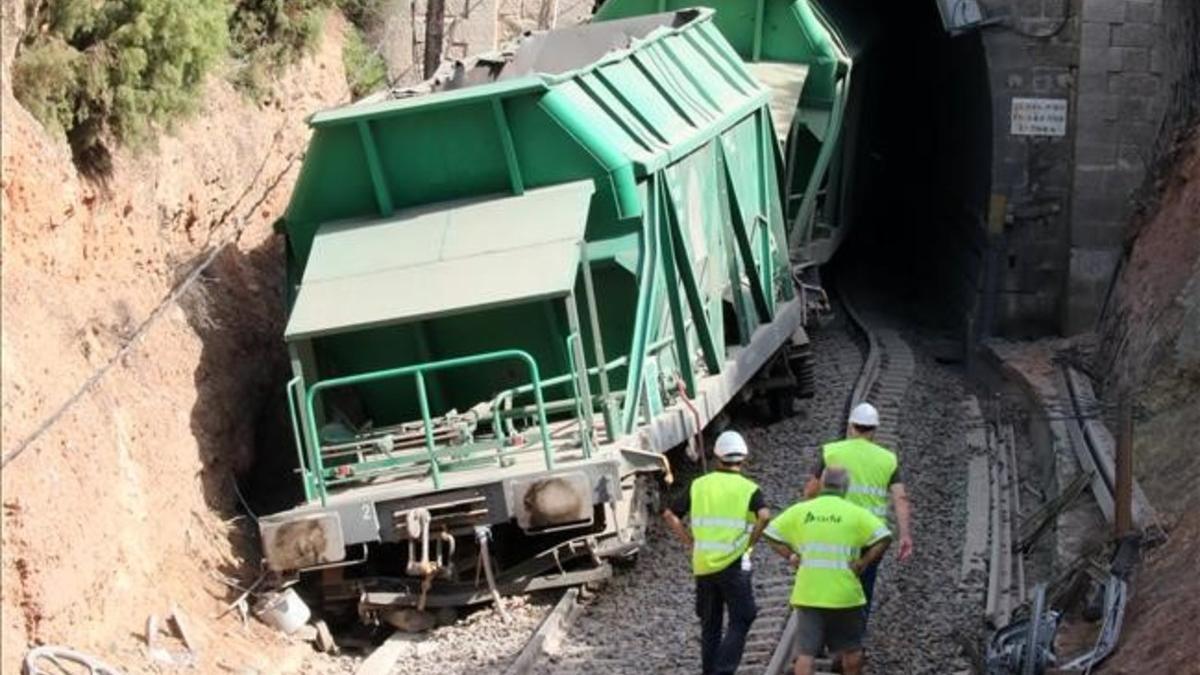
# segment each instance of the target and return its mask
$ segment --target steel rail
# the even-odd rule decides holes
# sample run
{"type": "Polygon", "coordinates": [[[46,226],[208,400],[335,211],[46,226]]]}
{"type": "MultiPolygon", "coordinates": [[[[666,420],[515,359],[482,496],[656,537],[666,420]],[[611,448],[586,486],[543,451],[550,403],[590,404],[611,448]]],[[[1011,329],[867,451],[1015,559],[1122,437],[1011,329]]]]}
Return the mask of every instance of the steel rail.
{"type": "Polygon", "coordinates": [[[579,600],[579,587],[573,587],[564,592],[555,606],[540,623],[508,668],[504,671],[505,675],[525,675],[532,671],[539,657],[543,654],[546,645],[561,639],[566,633],[582,609],[582,605],[579,600]]]}

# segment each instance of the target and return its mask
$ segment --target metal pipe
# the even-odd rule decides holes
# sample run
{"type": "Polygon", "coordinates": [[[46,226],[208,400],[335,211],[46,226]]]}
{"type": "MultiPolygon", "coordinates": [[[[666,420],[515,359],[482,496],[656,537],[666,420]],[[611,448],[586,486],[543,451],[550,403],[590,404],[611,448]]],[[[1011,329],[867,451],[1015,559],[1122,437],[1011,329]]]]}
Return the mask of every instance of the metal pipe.
{"type": "Polygon", "coordinates": [[[657,176],[652,175],[647,178],[648,204],[650,208],[643,219],[641,260],[637,277],[639,285],[633,333],[621,420],[621,434],[632,433],[636,420],[636,412],[643,382],[643,372],[646,355],[645,346],[649,338],[650,308],[655,298],[659,252],[658,224],[659,212],[657,195],[659,190],[657,176]]]}
{"type": "MultiPolygon", "coordinates": [[[[447,549],[446,556],[446,564],[447,568],[453,561],[453,558],[456,551],[456,540],[444,527],[443,528],[439,535],[439,539],[445,543],[447,549]]],[[[439,556],[441,549],[439,546],[439,556]]]]}
{"type": "Polygon", "coordinates": [[[410,576],[426,576],[432,572],[429,559],[429,531],[432,518],[431,514],[426,508],[416,508],[406,512],[406,531],[409,537],[408,543],[409,557],[406,571],[410,576]],[[414,548],[419,537],[420,543],[420,560],[417,562],[414,548]]]}
{"type": "MultiPolygon", "coordinates": [[[[581,397],[576,397],[580,402],[582,417],[581,417],[584,458],[590,458],[591,454],[592,437],[594,432],[594,408],[587,368],[586,355],[583,349],[581,331],[575,295],[572,291],[564,301],[570,329],[575,337],[573,357],[581,397]],[[582,364],[582,373],[579,367],[582,364]]],[[[598,366],[604,362],[597,362],[598,366]]]]}
{"type": "Polygon", "coordinates": [[[294,376],[287,384],[286,390],[293,434],[298,457],[298,467],[302,478],[306,503],[313,499],[313,487],[310,480],[310,476],[305,459],[305,448],[302,440],[298,418],[298,411],[294,393],[296,388],[301,382],[301,376],[294,376]]]}
{"type": "Polygon", "coordinates": [[[643,210],[632,161],[623,155],[586,120],[579,117],[566,95],[556,90],[550,90],[543,95],[538,104],[540,108],[589,153],[606,172],[616,201],[618,216],[623,220],[642,216],[643,210]]]}
{"type": "Polygon", "coordinates": [[[808,2],[797,2],[790,5],[791,10],[805,37],[803,47],[808,52],[804,60],[810,68],[808,81],[802,101],[806,102],[819,101],[828,102],[834,95],[828,82],[836,71],[837,63],[844,58],[839,47],[834,38],[834,33],[826,24],[814,3],[808,2]]]}
{"type": "MultiPolygon", "coordinates": [[[[569,369],[574,376],[571,381],[572,403],[576,419],[582,421],[584,417],[584,400],[580,390],[576,356],[579,337],[578,333],[573,330],[565,340],[568,357],[569,369]]],[[[588,435],[583,433],[583,425],[581,424],[581,434],[580,438],[585,458],[590,456],[590,444],[588,435]]],[[[593,407],[589,404],[588,408],[593,407]]]]}
{"type": "Polygon", "coordinates": [[[479,563],[483,568],[491,595],[498,611],[506,622],[511,621],[511,617],[503,605],[501,597],[498,591],[491,565],[489,542],[491,538],[490,528],[486,526],[475,526],[475,533],[480,552],[480,559],[479,563]]]}
{"type": "Polygon", "coordinates": [[[616,437],[611,410],[610,394],[611,394],[607,363],[603,346],[602,332],[600,326],[590,259],[587,250],[588,244],[583,241],[582,246],[581,264],[588,310],[589,322],[593,338],[593,349],[596,359],[602,398],[602,416],[604,420],[607,439],[611,443],[616,437]]]}
{"type": "MultiPolygon", "coordinates": [[[[503,441],[506,436],[504,430],[497,426],[500,419],[512,416],[507,414],[508,410],[500,411],[501,402],[508,398],[510,406],[513,396],[533,392],[533,385],[522,385],[499,392],[492,400],[489,408],[492,412],[492,424],[493,432],[503,441]]],[[[603,368],[598,366],[587,369],[588,375],[602,374],[606,375],[608,371],[626,365],[628,358],[623,356],[606,364],[603,368]]],[[[570,384],[574,376],[570,372],[542,381],[541,386],[543,390],[564,385],[570,384]]],[[[650,349],[660,348],[657,342],[650,349]]],[[[560,409],[550,410],[554,413],[560,409]]],[[[547,406],[552,407],[553,403],[547,406]]]]}
{"type": "Polygon", "coordinates": [[[435,454],[435,447],[432,429],[432,423],[426,389],[424,376],[421,371],[417,371],[415,375],[419,404],[424,426],[425,444],[430,464],[430,468],[435,489],[441,489],[441,480],[440,471],[435,454]]]}
{"type": "MultiPolygon", "coordinates": [[[[509,408],[499,411],[495,416],[500,419],[504,420],[524,417],[538,412],[536,406],[531,404],[509,408]]],[[[545,406],[547,412],[551,414],[567,411],[574,409],[578,410],[578,401],[563,399],[549,402],[545,406]]],[[[593,397],[593,404],[599,401],[598,397],[593,397]]],[[[617,392],[616,396],[620,397],[624,395],[617,392]]]]}
{"type": "Polygon", "coordinates": [[[1119,396],[1119,423],[1116,447],[1115,470],[1115,498],[1114,537],[1119,539],[1133,532],[1132,504],[1133,472],[1133,426],[1132,411],[1127,390],[1122,390],[1119,396]]]}
{"type": "MultiPolygon", "coordinates": [[[[668,302],[668,317],[672,326],[671,333],[674,339],[677,368],[688,391],[695,393],[696,389],[695,374],[693,368],[688,334],[684,326],[685,316],[679,289],[679,276],[682,276],[682,266],[691,264],[690,260],[684,260],[682,265],[676,260],[670,220],[672,215],[670,201],[662,193],[668,190],[660,190],[657,196],[664,214],[660,223],[662,243],[662,253],[665,284],[668,302]]],[[[699,321],[703,321],[704,317],[700,315],[695,318],[699,321]]]]}

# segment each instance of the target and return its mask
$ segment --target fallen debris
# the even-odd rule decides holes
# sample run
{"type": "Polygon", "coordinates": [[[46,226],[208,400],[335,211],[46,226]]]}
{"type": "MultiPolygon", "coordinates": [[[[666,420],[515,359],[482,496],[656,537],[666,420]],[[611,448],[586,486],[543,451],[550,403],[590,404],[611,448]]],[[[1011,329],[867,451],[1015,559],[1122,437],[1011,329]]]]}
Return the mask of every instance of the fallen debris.
{"type": "Polygon", "coordinates": [[[197,643],[194,640],[194,635],[190,629],[190,624],[185,614],[180,610],[178,606],[173,605],[171,611],[171,621],[175,628],[178,635],[192,655],[198,657],[199,651],[197,643]]]}
{"type": "Polygon", "coordinates": [[[255,606],[254,612],[257,617],[269,626],[289,635],[293,634],[311,618],[311,612],[309,608],[294,590],[289,587],[279,591],[273,591],[263,594],[255,606]]]}
{"type": "Polygon", "coordinates": [[[1057,662],[1054,652],[1054,639],[1062,613],[1050,608],[1046,600],[1047,586],[1040,583],[1034,590],[1034,597],[1028,615],[1012,622],[993,634],[988,646],[986,661],[986,672],[990,675],[1005,675],[1018,673],[1022,675],[1038,675],[1057,662]]]}
{"type": "MultiPolygon", "coordinates": [[[[1099,478],[1104,490],[1108,492],[1107,500],[1116,501],[1117,474],[1115,464],[1116,442],[1112,434],[1096,415],[1101,405],[1094,393],[1090,380],[1075,368],[1064,367],[1060,380],[1074,413],[1068,423],[1078,428],[1071,431],[1073,438],[1081,441],[1079,445],[1091,454],[1090,458],[1099,473],[1099,478]]],[[[1156,514],[1137,481],[1133,478],[1132,489],[1132,513],[1134,524],[1148,545],[1155,545],[1165,538],[1156,514]]],[[[1106,510],[1106,515],[1111,523],[1114,519],[1106,510]]]]}
{"type": "Polygon", "coordinates": [[[82,666],[88,669],[89,675],[124,675],[121,671],[88,654],[59,646],[47,645],[33,648],[27,654],[23,663],[23,675],[60,675],[73,672],[64,666],[63,662],[71,663],[82,666]],[[57,671],[43,669],[42,664],[53,666],[57,671]]]}
{"type": "Polygon", "coordinates": [[[217,579],[237,590],[240,591],[240,595],[223,609],[220,613],[215,616],[214,620],[222,618],[231,611],[237,609],[243,625],[245,625],[249,614],[249,598],[267,577],[266,573],[262,573],[248,588],[243,588],[239,585],[221,576],[213,575],[217,579]]]}
{"type": "Polygon", "coordinates": [[[1035,544],[1042,534],[1049,529],[1049,525],[1055,522],[1059,514],[1074,503],[1092,480],[1091,474],[1084,472],[1079,472],[1070,484],[1053,499],[1043,505],[1020,524],[1018,532],[1018,542],[1017,549],[1022,553],[1026,553],[1035,544]]]}
{"type": "Polygon", "coordinates": [[[1129,577],[1139,559],[1142,545],[1141,538],[1136,535],[1120,539],[1113,557],[1109,576],[1103,584],[1104,595],[1103,604],[1102,625],[1095,644],[1092,649],[1072,659],[1061,667],[1065,671],[1090,672],[1094,666],[1100,663],[1114,652],[1118,644],[1129,594],[1129,577]]]}
{"type": "Polygon", "coordinates": [[[200,652],[190,620],[177,604],[172,603],[167,619],[167,627],[170,631],[165,634],[177,638],[183,646],[183,650],[172,650],[163,645],[160,638],[164,635],[164,628],[160,622],[158,615],[152,614],[147,617],[145,636],[147,654],[151,660],[166,665],[178,667],[194,667],[198,664],[200,652]]]}
{"type": "Polygon", "coordinates": [[[317,620],[312,624],[316,630],[316,637],[315,644],[319,651],[327,654],[334,655],[338,654],[340,650],[326,622],[322,620],[317,620]]]}
{"type": "Polygon", "coordinates": [[[176,635],[186,648],[182,651],[174,651],[161,644],[162,628],[157,615],[152,614],[147,618],[145,636],[148,657],[154,662],[173,667],[195,667],[198,662],[197,654],[193,651],[185,632],[187,629],[181,627],[181,623],[177,618],[174,607],[171,616],[171,623],[176,627],[176,635]]]}

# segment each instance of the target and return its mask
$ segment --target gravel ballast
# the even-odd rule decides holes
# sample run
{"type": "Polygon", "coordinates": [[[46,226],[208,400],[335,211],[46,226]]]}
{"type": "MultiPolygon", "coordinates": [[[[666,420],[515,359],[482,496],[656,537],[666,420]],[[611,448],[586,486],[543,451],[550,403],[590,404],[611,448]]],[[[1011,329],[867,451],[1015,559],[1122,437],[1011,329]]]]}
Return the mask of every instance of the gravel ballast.
{"type": "Polygon", "coordinates": [[[890,550],[880,569],[869,628],[868,659],[872,673],[950,673],[969,668],[960,655],[963,635],[975,642],[981,625],[982,607],[973,606],[957,585],[966,521],[967,465],[961,404],[966,394],[960,368],[936,363],[914,335],[906,335],[916,360],[915,374],[907,392],[899,428],[901,441],[899,451],[902,475],[914,512],[914,554],[905,564],[898,563],[890,550]]]}

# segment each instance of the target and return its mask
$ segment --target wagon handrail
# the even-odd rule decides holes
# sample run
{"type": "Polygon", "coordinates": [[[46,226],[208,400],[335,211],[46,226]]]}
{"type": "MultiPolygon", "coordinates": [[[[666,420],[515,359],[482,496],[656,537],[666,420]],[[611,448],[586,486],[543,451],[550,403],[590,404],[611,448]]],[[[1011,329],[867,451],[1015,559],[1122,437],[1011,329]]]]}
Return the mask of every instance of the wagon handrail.
{"type": "Polygon", "coordinates": [[[304,485],[305,501],[311,501],[313,497],[313,488],[307,461],[305,457],[306,450],[299,425],[299,417],[295,392],[302,386],[302,378],[298,375],[288,381],[286,388],[289,415],[298,458],[298,465],[304,485]]]}
{"type": "MultiPolygon", "coordinates": [[[[506,398],[527,394],[533,391],[534,385],[526,384],[509,388],[498,393],[492,400],[489,407],[492,413],[492,428],[499,439],[504,440],[505,436],[499,421],[508,414],[500,410],[501,402],[506,398]]],[[[588,377],[598,375],[603,371],[612,371],[627,365],[629,360],[627,354],[613,359],[603,366],[592,366],[586,370],[588,377]]],[[[568,384],[574,377],[572,373],[566,373],[544,380],[541,385],[541,389],[546,390],[568,384]]],[[[672,344],[674,338],[669,337],[656,340],[647,346],[647,354],[653,354],[672,344]]],[[[603,396],[593,396],[593,406],[597,401],[603,402],[603,396]]],[[[693,324],[689,318],[685,325],[689,327],[693,324]]]]}
{"type": "Polygon", "coordinates": [[[326,503],[327,493],[323,462],[320,452],[320,444],[315,419],[315,399],[317,394],[324,390],[413,375],[415,379],[425,433],[425,444],[435,489],[441,489],[441,475],[434,452],[431,417],[425,383],[425,373],[473,365],[486,362],[506,360],[516,360],[524,362],[529,371],[537,408],[544,458],[547,470],[554,469],[554,461],[544,403],[539,369],[536,360],[526,351],[515,349],[505,349],[449,359],[331,378],[315,382],[307,390],[305,400],[307,419],[305,425],[312,450],[313,468],[322,505],[326,503]]]}
{"type": "MultiPolygon", "coordinates": [[[[489,406],[492,414],[491,420],[494,433],[503,441],[506,437],[500,422],[501,417],[500,408],[501,403],[504,399],[530,393],[536,389],[533,384],[525,384],[509,388],[498,393],[492,400],[489,406]]],[[[544,380],[540,386],[544,390],[559,387],[572,383],[577,378],[573,371],[544,380]]],[[[626,364],[628,358],[624,356],[612,360],[603,367],[594,366],[587,369],[587,376],[598,375],[601,370],[613,370],[626,364]]]]}

